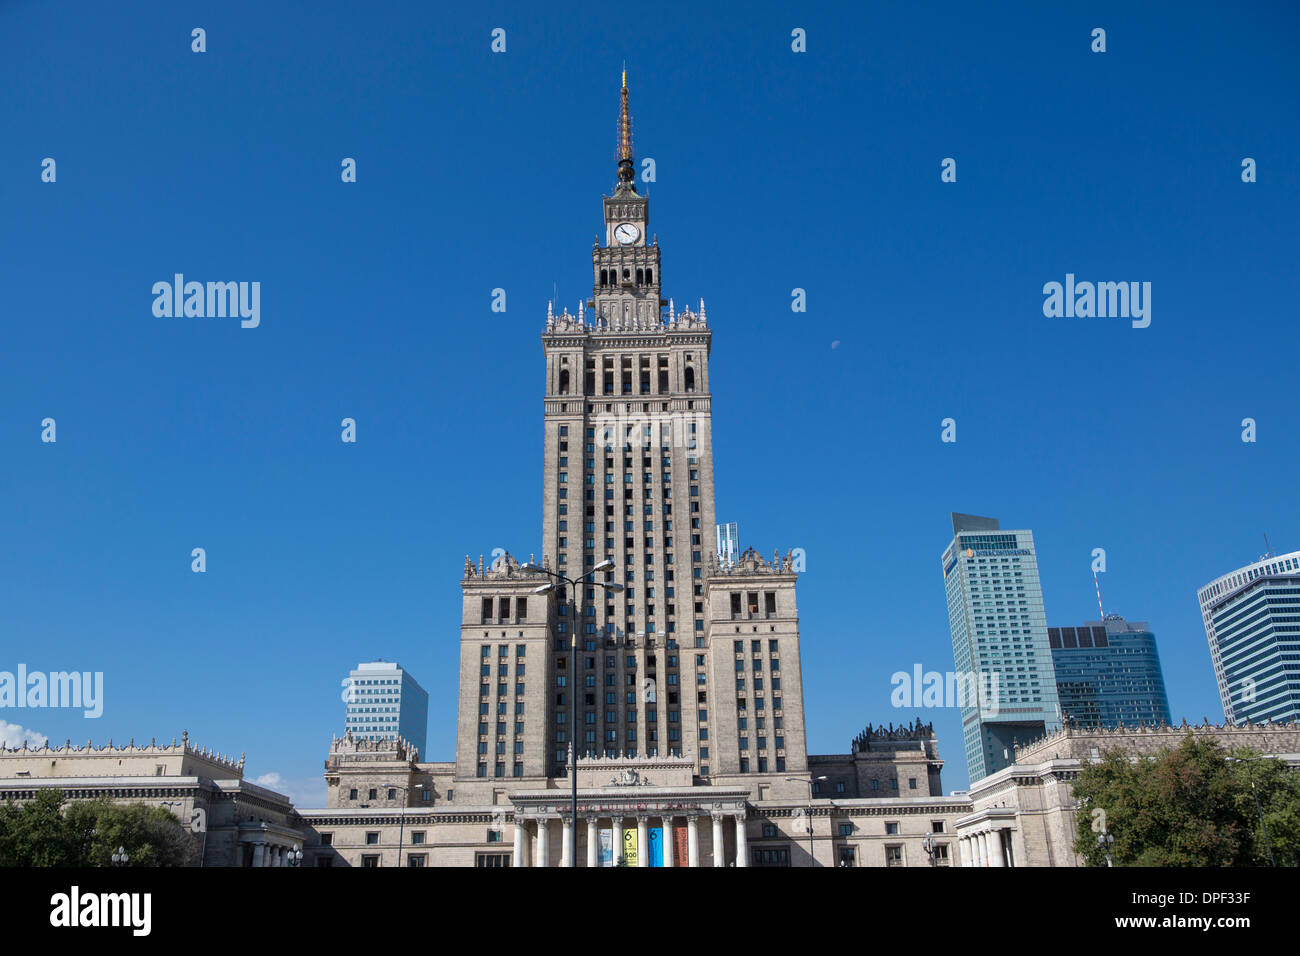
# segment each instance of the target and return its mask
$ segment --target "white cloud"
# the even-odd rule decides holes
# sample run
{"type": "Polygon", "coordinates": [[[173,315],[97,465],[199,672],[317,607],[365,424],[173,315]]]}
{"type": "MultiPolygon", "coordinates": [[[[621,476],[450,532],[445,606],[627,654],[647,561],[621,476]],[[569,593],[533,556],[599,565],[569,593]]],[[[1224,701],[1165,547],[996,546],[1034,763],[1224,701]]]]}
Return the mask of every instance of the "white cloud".
{"type": "Polygon", "coordinates": [[[19,725],[0,720],[0,741],[4,746],[12,748],[19,747],[26,741],[29,747],[39,747],[47,743],[47,736],[19,725]]]}
{"type": "Polygon", "coordinates": [[[323,776],[291,780],[284,779],[278,772],[268,772],[252,778],[251,782],[283,794],[289,798],[296,808],[321,808],[325,807],[326,788],[323,776]]]}

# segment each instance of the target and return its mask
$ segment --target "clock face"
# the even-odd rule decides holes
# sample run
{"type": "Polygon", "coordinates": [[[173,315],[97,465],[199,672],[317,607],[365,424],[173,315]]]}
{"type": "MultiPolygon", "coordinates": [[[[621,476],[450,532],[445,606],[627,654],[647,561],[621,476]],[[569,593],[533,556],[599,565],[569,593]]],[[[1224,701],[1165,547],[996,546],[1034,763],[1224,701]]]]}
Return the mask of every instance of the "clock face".
{"type": "Polygon", "coordinates": [[[617,241],[621,244],[630,244],[636,241],[640,235],[639,230],[636,226],[630,223],[624,223],[617,226],[614,231],[614,235],[617,241]]]}

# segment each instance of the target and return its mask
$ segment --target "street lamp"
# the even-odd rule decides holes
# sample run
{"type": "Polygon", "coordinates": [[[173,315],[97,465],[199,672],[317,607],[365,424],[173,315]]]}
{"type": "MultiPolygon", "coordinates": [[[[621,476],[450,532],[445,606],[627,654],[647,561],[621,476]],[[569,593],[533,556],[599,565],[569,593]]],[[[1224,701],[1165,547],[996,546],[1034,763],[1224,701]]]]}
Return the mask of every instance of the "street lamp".
{"type": "Polygon", "coordinates": [[[303,853],[300,846],[296,845],[286,853],[286,860],[289,866],[294,867],[300,866],[303,857],[303,853]]]}
{"type": "Polygon", "coordinates": [[[809,844],[810,867],[815,867],[814,844],[814,834],[812,816],[812,805],[814,781],[823,782],[827,780],[825,775],[814,777],[810,776],[806,779],[802,777],[788,776],[784,779],[791,781],[806,783],[809,789],[808,806],[807,829],[809,844]]]}
{"type": "Polygon", "coordinates": [[[1255,757],[1227,757],[1228,762],[1243,763],[1247,765],[1249,779],[1258,817],[1261,825],[1271,866],[1276,867],[1276,864],[1272,849],[1266,822],[1263,816],[1253,775],[1253,768],[1251,764],[1254,760],[1271,759],[1268,754],[1255,757]]]}
{"type": "Polygon", "coordinates": [[[553,580],[534,588],[533,593],[542,594],[553,592],[557,586],[563,583],[568,585],[568,618],[571,629],[569,683],[570,705],[571,815],[570,837],[568,856],[570,866],[576,867],[578,799],[577,792],[577,665],[576,661],[577,643],[577,589],[584,583],[597,585],[612,593],[623,592],[623,585],[612,582],[594,580],[592,576],[598,572],[612,572],[615,562],[607,557],[578,578],[570,578],[542,566],[533,560],[523,564],[520,569],[524,574],[545,574],[553,580]]]}
{"type": "Polygon", "coordinates": [[[404,830],[405,810],[408,802],[408,798],[410,789],[425,790],[427,785],[423,784],[418,784],[414,788],[402,787],[403,795],[403,800],[402,805],[399,809],[400,814],[398,859],[397,864],[399,868],[402,866],[401,860],[401,856],[403,848],[404,830]]]}
{"type": "Polygon", "coordinates": [[[111,858],[113,867],[123,867],[129,862],[129,856],[124,847],[120,846],[113,854],[111,858]]]}
{"type": "Polygon", "coordinates": [[[1103,831],[1097,835],[1097,846],[1105,855],[1108,867],[1113,867],[1113,861],[1111,853],[1111,848],[1114,842],[1114,836],[1107,831],[1103,831]]]}
{"type": "Polygon", "coordinates": [[[928,860],[931,867],[935,866],[935,856],[936,844],[931,835],[927,834],[922,843],[922,848],[927,854],[928,860]]]}

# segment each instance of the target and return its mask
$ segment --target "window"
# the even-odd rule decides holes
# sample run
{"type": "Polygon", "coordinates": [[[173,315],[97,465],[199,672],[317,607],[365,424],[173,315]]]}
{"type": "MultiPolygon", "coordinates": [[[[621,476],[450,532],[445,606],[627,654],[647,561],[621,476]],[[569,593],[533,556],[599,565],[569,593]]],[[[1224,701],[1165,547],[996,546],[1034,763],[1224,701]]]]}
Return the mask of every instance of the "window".
{"type": "Polygon", "coordinates": [[[377,845],[379,841],[379,833],[376,831],[368,831],[365,835],[365,845],[377,845]]]}
{"type": "Polygon", "coordinates": [[[886,835],[899,835],[899,822],[886,822],[885,827],[885,831],[886,835]]]}
{"type": "Polygon", "coordinates": [[[851,823],[842,823],[838,825],[838,832],[841,837],[847,837],[852,835],[855,826],[851,823]]]}
{"type": "Polygon", "coordinates": [[[903,856],[903,847],[899,845],[886,846],[886,865],[892,867],[901,867],[904,865],[903,856]]]}
{"type": "Polygon", "coordinates": [[[511,854],[495,853],[477,853],[475,867],[484,868],[495,868],[510,867],[511,854]]]}

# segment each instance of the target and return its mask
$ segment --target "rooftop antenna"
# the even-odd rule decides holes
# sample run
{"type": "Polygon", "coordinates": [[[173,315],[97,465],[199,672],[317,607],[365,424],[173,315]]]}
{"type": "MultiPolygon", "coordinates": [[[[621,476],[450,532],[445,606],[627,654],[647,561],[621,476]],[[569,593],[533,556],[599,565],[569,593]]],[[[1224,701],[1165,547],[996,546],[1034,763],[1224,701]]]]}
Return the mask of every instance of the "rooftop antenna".
{"type": "Polygon", "coordinates": [[[1093,573],[1099,609],[1101,616],[1101,620],[1105,622],[1105,615],[1101,597],[1099,581],[1096,570],[1094,569],[1093,573]]]}
{"type": "Polygon", "coordinates": [[[1265,531],[1264,536],[1266,544],[1266,549],[1265,558],[1271,558],[1273,554],[1269,540],[1266,532],[1265,531]]]}

